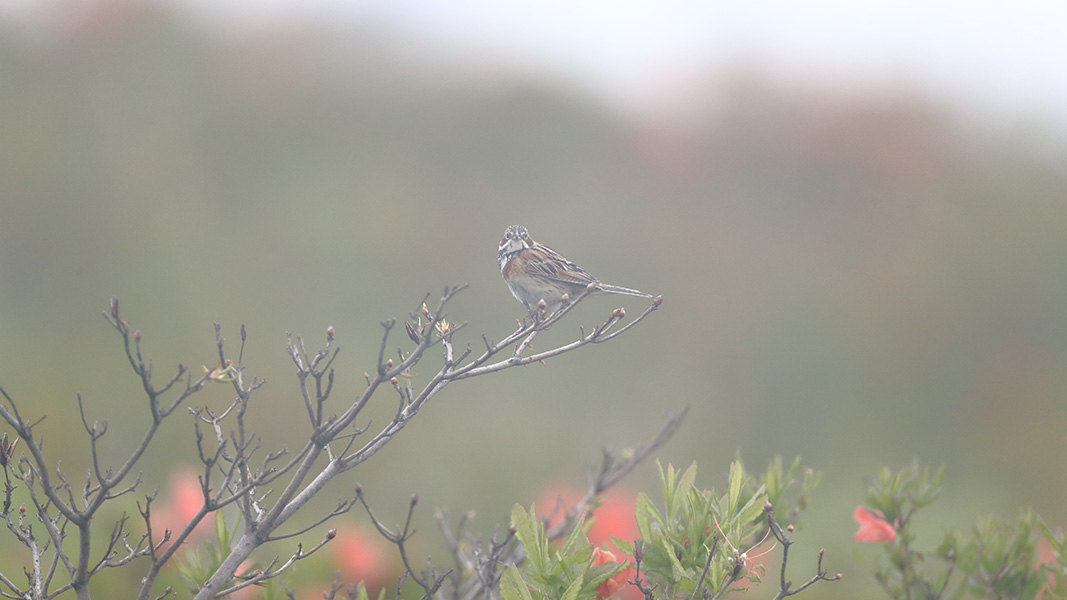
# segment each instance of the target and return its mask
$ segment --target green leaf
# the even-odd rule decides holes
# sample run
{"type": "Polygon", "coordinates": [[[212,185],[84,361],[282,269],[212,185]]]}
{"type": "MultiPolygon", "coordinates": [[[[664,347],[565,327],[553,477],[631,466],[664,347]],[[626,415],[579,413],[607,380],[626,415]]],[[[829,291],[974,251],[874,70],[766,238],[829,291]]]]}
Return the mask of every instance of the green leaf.
{"type": "Polygon", "coordinates": [[[922,476],[918,482],[914,500],[915,506],[922,507],[928,505],[940,497],[941,493],[941,481],[943,477],[945,468],[943,464],[936,472],[931,481],[928,468],[924,468],[922,476]]]}
{"type": "Polygon", "coordinates": [[[597,565],[590,566],[584,575],[584,587],[588,590],[598,586],[612,576],[624,570],[629,566],[629,562],[625,560],[621,562],[608,562],[597,565]]]}
{"type": "Polygon", "coordinates": [[[500,593],[503,600],[534,600],[527,587],[518,568],[514,565],[509,565],[502,576],[500,582],[500,593]]]}
{"type": "Polygon", "coordinates": [[[776,506],[787,488],[792,484],[800,465],[801,459],[798,455],[795,458],[787,472],[783,473],[782,468],[782,460],[780,456],[776,456],[768,465],[763,482],[766,487],[768,499],[772,504],[776,506]]]}
{"type": "Polygon", "coordinates": [[[610,541],[614,547],[624,554],[632,556],[634,555],[634,541],[630,540],[624,540],[613,535],[610,535],[610,541]]]}
{"type": "Polygon", "coordinates": [[[688,493],[689,490],[694,487],[697,471],[697,463],[694,461],[686,470],[682,475],[678,483],[677,489],[684,494],[688,493]]]}
{"type": "Polygon", "coordinates": [[[735,514],[736,509],[740,500],[740,494],[743,481],[743,470],[740,462],[734,460],[730,466],[728,494],[727,513],[731,515],[735,514]]]}
{"type": "Polygon", "coordinates": [[[678,574],[684,576],[687,572],[686,568],[681,563],[673,550],[668,543],[666,539],[662,539],[660,540],[673,567],[678,574]]]}
{"type": "Polygon", "coordinates": [[[761,485],[759,489],[751,496],[743,507],[739,510],[737,515],[738,523],[743,526],[750,524],[758,518],[764,511],[764,504],[766,497],[764,492],[765,488],[761,485]]]}
{"type": "Polygon", "coordinates": [[[672,464],[668,464],[666,472],[660,469],[661,483],[663,490],[663,499],[664,497],[666,516],[668,521],[673,521],[674,515],[674,502],[676,474],[672,464]]]}
{"type": "Polygon", "coordinates": [[[648,496],[642,492],[638,496],[636,500],[635,513],[635,518],[639,534],[642,539],[650,540],[652,537],[650,518],[650,513],[655,510],[648,496]]]}
{"type": "MultiPolygon", "coordinates": [[[[369,600],[369,595],[366,589],[364,582],[360,581],[357,585],[357,592],[355,600],[369,600]]],[[[383,592],[384,594],[384,588],[380,591],[379,598],[383,592]]]]}
{"type": "Polygon", "coordinates": [[[589,542],[586,536],[587,527],[584,518],[580,516],[561,548],[561,554],[572,554],[574,548],[585,546],[589,546],[589,542]]]}
{"type": "Polygon", "coordinates": [[[214,513],[214,523],[216,536],[220,548],[225,550],[224,554],[228,554],[230,547],[230,543],[229,532],[224,515],[222,510],[216,510],[214,513]]]}
{"type": "Polygon", "coordinates": [[[533,506],[528,514],[521,505],[516,504],[513,508],[511,518],[512,524],[516,529],[516,536],[522,545],[531,568],[538,574],[545,574],[548,557],[542,544],[541,526],[534,515],[533,506]]]}
{"type": "Polygon", "coordinates": [[[576,600],[580,591],[581,591],[583,580],[583,574],[579,573],[578,575],[571,583],[560,600],[576,600]]]}

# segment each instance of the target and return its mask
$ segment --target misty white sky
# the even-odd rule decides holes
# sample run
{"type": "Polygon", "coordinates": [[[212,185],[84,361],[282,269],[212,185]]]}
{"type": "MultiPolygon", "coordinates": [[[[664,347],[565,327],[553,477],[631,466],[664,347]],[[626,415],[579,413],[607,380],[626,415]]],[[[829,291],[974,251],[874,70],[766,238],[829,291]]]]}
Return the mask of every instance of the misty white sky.
{"type": "MultiPolygon", "coordinates": [[[[655,89],[683,84],[688,77],[722,65],[751,64],[785,80],[809,78],[862,85],[910,84],[953,103],[1034,114],[1067,123],[1067,0],[571,0],[171,0],[226,22],[247,25],[288,17],[293,13],[374,23],[416,35],[421,48],[458,60],[491,60],[559,78],[618,103],[639,103],[655,89]]],[[[0,6],[25,10],[40,0],[0,0],[0,6]]],[[[81,3],[100,3],[108,0],[52,0],[69,8],[81,3]]]]}

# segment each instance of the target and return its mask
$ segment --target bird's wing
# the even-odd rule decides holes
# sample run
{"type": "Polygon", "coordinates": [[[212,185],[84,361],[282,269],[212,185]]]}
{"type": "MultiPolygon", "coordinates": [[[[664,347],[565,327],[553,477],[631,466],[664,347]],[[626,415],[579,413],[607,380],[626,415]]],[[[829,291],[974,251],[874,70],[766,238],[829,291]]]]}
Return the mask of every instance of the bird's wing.
{"type": "Polygon", "coordinates": [[[549,248],[540,244],[537,248],[526,250],[523,264],[528,273],[537,277],[543,277],[566,284],[585,286],[598,281],[583,269],[549,248]]]}

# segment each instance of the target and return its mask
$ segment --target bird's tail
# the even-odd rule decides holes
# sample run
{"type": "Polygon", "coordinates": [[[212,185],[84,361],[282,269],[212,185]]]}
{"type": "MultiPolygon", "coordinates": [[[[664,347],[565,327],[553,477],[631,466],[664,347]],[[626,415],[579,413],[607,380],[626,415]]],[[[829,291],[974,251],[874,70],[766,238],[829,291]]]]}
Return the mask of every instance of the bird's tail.
{"type": "Polygon", "coordinates": [[[601,283],[597,286],[597,290],[602,292],[609,293],[629,295],[649,298],[653,295],[636,290],[619,286],[601,283]]]}

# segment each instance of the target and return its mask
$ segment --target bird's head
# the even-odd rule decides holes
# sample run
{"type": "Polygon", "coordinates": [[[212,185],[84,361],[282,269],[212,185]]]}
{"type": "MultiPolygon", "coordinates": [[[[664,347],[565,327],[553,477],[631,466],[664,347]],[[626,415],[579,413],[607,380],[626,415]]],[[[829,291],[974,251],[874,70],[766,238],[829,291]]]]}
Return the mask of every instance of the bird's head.
{"type": "Polygon", "coordinates": [[[516,253],[526,248],[530,247],[534,244],[530,239],[526,228],[521,225],[511,225],[505,231],[504,236],[499,245],[498,258],[502,267],[506,260],[516,253]]]}

